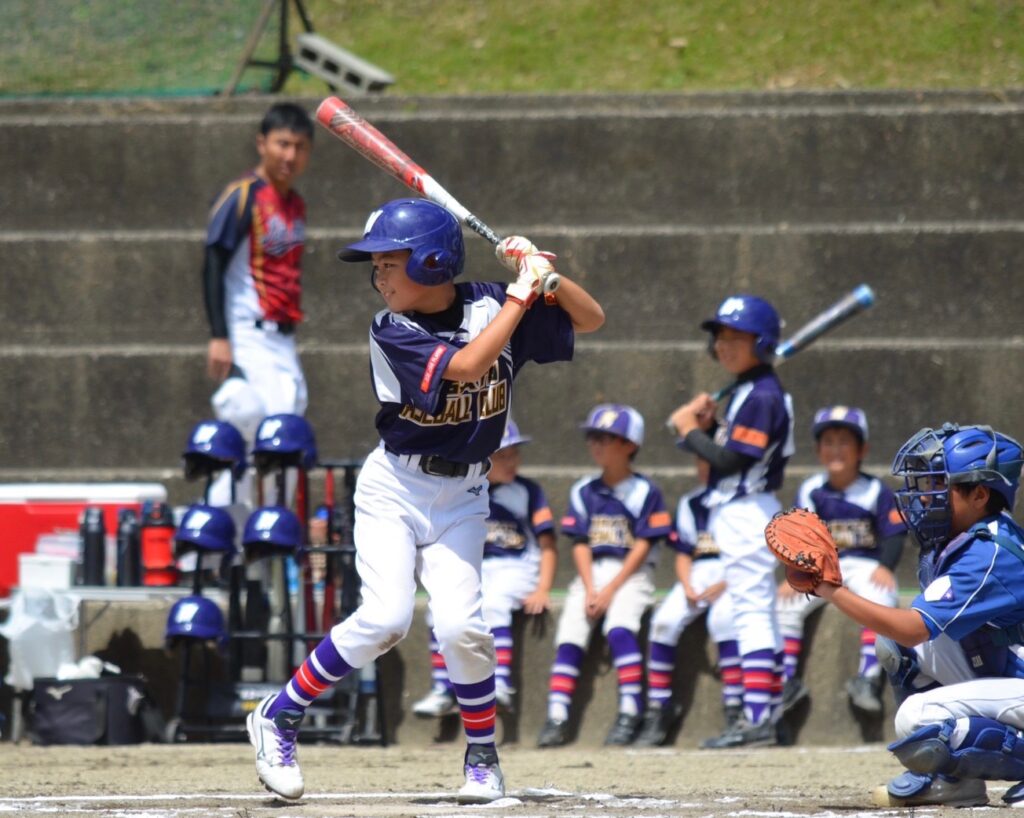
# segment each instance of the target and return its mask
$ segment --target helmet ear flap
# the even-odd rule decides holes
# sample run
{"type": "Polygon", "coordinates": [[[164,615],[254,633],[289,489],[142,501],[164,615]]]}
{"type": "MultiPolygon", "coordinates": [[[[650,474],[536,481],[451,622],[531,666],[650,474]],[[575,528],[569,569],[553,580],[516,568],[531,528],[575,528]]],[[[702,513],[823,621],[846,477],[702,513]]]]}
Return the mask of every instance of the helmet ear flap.
{"type": "Polygon", "coordinates": [[[432,286],[442,284],[452,279],[461,272],[461,260],[457,254],[446,248],[430,247],[418,247],[412,251],[406,269],[408,277],[421,285],[432,286]]]}

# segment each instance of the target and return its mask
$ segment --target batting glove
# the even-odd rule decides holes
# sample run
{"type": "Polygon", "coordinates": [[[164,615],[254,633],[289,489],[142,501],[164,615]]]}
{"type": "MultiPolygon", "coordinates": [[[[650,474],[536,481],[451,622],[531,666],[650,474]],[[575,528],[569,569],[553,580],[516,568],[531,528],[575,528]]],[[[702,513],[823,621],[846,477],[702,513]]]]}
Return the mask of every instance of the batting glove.
{"type": "Polygon", "coordinates": [[[538,252],[538,248],[526,238],[521,236],[509,236],[499,242],[495,248],[495,254],[500,263],[511,272],[518,273],[520,261],[524,257],[538,252]]]}
{"type": "Polygon", "coordinates": [[[506,290],[507,298],[521,304],[528,309],[539,295],[545,291],[545,286],[550,276],[554,275],[557,281],[557,275],[551,262],[552,254],[542,253],[533,253],[523,257],[519,263],[517,280],[509,285],[506,290]]]}

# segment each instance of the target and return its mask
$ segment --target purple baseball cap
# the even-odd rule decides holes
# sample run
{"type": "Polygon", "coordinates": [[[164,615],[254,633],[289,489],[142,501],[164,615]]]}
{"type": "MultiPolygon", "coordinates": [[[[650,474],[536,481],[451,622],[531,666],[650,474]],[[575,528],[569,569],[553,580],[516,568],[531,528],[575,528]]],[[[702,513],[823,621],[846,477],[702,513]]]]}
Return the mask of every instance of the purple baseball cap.
{"type": "Polygon", "coordinates": [[[862,443],[869,439],[867,416],[861,408],[838,405],[821,408],[815,413],[812,428],[813,437],[817,440],[825,429],[834,427],[847,428],[854,432],[860,439],[862,443]]]}
{"type": "Polygon", "coordinates": [[[502,437],[498,448],[501,449],[530,442],[533,438],[521,434],[517,424],[509,417],[502,437]]]}
{"type": "Polygon", "coordinates": [[[579,428],[586,432],[604,432],[616,435],[633,443],[638,447],[642,446],[644,438],[644,419],[638,411],[630,406],[618,404],[600,404],[592,409],[584,423],[579,428]]]}

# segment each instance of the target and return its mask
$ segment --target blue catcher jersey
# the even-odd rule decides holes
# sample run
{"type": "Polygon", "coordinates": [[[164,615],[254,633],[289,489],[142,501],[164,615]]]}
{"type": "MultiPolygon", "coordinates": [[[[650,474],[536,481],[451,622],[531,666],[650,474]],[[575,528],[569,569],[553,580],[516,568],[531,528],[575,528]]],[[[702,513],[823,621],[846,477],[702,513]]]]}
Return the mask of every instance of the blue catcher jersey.
{"type": "Polygon", "coordinates": [[[505,286],[497,283],[467,282],[454,285],[463,307],[461,324],[454,330],[436,317],[419,313],[397,314],[385,310],[376,315],[369,333],[372,386],[381,408],[376,417],[376,427],[387,448],[399,454],[437,455],[456,462],[477,463],[486,460],[499,446],[511,402],[513,378],[527,361],[542,363],[572,359],[574,338],[570,316],[557,306],[547,306],[540,301],[528,310],[493,368],[476,383],[446,381],[441,377],[452,356],[481,332],[496,315],[505,301],[505,286]]]}
{"type": "Polygon", "coordinates": [[[490,515],[487,521],[487,534],[484,547],[484,559],[512,557],[539,563],[540,553],[538,535],[554,529],[553,515],[543,490],[536,482],[517,475],[511,483],[495,484],[490,485],[490,515]]]}
{"type": "Polygon", "coordinates": [[[882,539],[906,532],[906,527],[896,507],[893,492],[878,478],[862,473],[846,489],[840,490],[830,486],[826,472],[807,478],[798,490],[795,505],[815,512],[827,523],[841,556],[852,556],[877,558],[876,548],[882,539]]]}
{"type": "MultiPolygon", "coordinates": [[[[648,539],[653,544],[672,533],[672,522],[659,489],[646,477],[634,473],[613,488],[604,483],[600,477],[585,477],[576,482],[570,491],[569,508],[561,523],[563,533],[580,540],[588,540],[595,558],[610,557],[624,559],[637,538],[648,539]]],[[[648,562],[654,562],[657,550],[652,547],[648,562]]]]}
{"type": "Polygon", "coordinates": [[[708,530],[707,524],[710,513],[704,502],[708,489],[704,487],[699,487],[682,496],[678,504],[676,518],[676,536],[669,538],[670,545],[678,552],[690,555],[694,560],[720,556],[720,550],[708,530]]]}
{"type": "Polygon", "coordinates": [[[960,642],[972,667],[979,676],[1024,678],[1024,646],[1019,626],[1024,622],[1024,561],[1010,549],[1000,544],[992,537],[1008,538],[1019,547],[1024,540],[1024,531],[1006,513],[982,521],[971,530],[956,537],[943,550],[923,552],[919,571],[923,592],[910,603],[922,616],[932,639],[943,633],[960,642]]]}
{"type": "Polygon", "coordinates": [[[791,397],[783,389],[773,370],[767,367],[759,367],[753,371],[751,378],[742,382],[734,392],[727,406],[724,418],[715,435],[715,442],[725,448],[754,458],[755,462],[737,474],[722,476],[712,468],[708,484],[709,490],[705,502],[709,507],[725,503],[733,499],[755,493],[775,491],[782,485],[785,465],[795,450],[793,439],[793,409],[791,397]]]}

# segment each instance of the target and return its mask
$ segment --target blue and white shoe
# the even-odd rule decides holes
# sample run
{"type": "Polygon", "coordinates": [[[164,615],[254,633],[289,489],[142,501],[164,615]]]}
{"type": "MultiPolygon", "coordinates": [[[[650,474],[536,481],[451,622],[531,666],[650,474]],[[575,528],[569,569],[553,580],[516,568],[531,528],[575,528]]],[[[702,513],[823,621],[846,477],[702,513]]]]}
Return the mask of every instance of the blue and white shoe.
{"type": "Polygon", "coordinates": [[[256,709],[248,715],[246,723],[247,733],[256,753],[256,768],[259,779],[269,791],[291,801],[302,797],[304,790],[304,781],[296,758],[296,745],[298,732],[304,713],[287,709],[279,712],[272,719],[264,715],[277,694],[270,694],[260,702],[256,709]]]}
{"type": "Polygon", "coordinates": [[[457,795],[457,802],[463,804],[488,803],[504,797],[505,793],[504,778],[498,762],[497,753],[492,749],[471,745],[467,750],[464,765],[465,783],[457,795]]]}

